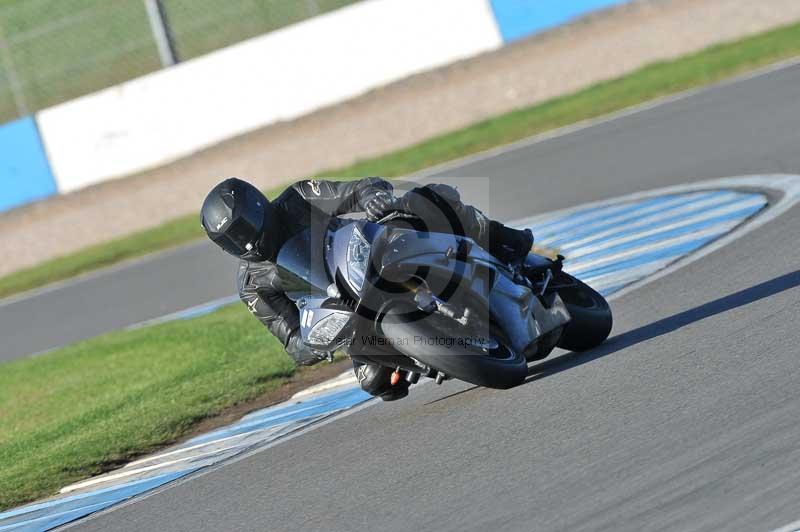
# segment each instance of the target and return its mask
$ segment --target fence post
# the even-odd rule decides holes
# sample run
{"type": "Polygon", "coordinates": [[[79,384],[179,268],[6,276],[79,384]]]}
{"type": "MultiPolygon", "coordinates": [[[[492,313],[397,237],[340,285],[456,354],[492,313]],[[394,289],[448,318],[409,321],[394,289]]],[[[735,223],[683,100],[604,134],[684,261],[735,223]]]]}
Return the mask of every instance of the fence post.
{"type": "Polygon", "coordinates": [[[162,0],[144,0],[153,36],[157,46],[162,65],[165,67],[171,66],[179,62],[179,60],[176,48],[162,0]]]}
{"type": "Polygon", "coordinates": [[[2,27],[0,27],[0,58],[2,65],[6,71],[10,89],[19,117],[23,117],[29,115],[29,109],[16,70],[11,53],[10,42],[5,38],[5,34],[2,27]]]}

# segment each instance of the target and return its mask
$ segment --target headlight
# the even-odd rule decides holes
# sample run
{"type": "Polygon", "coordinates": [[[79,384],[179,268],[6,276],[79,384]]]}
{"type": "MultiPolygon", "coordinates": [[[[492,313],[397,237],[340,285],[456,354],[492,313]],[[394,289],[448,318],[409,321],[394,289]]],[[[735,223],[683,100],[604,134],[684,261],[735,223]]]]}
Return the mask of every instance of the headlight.
{"type": "Polygon", "coordinates": [[[324,346],[331,344],[336,337],[349,321],[350,315],[346,313],[337,313],[339,312],[328,315],[315,324],[313,328],[308,335],[307,340],[309,344],[324,346]]]}
{"type": "Polygon", "coordinates": [[[347,251],[347,263],[348,275],[355,288],[358,290],[362,289],[368,266],[371,246],[358,229],[354,228],[349,241],[347,251]]]}

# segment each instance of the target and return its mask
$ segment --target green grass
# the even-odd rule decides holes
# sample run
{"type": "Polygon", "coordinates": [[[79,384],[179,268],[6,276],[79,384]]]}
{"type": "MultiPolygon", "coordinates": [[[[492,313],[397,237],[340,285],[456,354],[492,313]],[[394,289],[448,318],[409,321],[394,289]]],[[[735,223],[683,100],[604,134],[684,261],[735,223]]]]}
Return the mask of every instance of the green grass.
{"type": "MultiPolygon", "coordinates": [[[[724,79],[739,73],[800,54],[800,23],[732,43],[717,46],[687,57],[651,65],[618,79],[596,85],[567,96],[509,113],[380,157],[359,162],[348,167],[320,173],[326,176],[348,176],[381,175],[389,177],[403,176],[427,167],[555,128],[623,109],[651,99],[724,79]]],[[[62,279],[122,260],[172,246],[202,236],[196,214],[177,219],[166,226],[141,232],[43,263],[0,279],[0,297],[62,279]]]]}
{"type": "Polygon", "coordinates": [[[195,423],[234,404],[251,399],[279,385],[294,372],[293,364],[282,348],[240,304],[193,320],[172,322],[154,327],[111,333],[39,356],[4,364],[0,373],[0,510],[55,493],[59,487],[103,471],[178,438],[189,431],[195,423]]]}
{"type": "MultiPolygon", "coordinates": [[[[0,123],[37,110],[158,70],[161,64],[142,0],[0,0],[0,43],[8,43],[8,56],[0,62],[0,123]],[[15,80],[18,85],[26,110],[21,114],[10,87],[15,80]]],[[[258,0],[163,0],[180,58],[186,60],[232,44],[352,3],[357,0],[258,0]]]]}

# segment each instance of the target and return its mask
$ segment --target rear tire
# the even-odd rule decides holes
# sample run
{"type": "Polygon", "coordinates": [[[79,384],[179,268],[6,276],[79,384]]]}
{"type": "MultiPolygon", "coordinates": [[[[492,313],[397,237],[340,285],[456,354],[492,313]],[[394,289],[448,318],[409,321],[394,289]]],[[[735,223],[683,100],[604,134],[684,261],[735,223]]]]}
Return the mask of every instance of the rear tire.
{"type": "Polygon", "coordinates": [[[613,318],[609,305],[603,296],[581,281],[561,271],[552,282],[556,285],[567,285],[557,290],[571,316],[571,320],[567,325],[561,338],[558,343],[558,347],[572,351],[584,351],[598,346],[609,336],[613,323],[613,318]]]}
{"type": "Polygon", "coordinates": [[[517,353],[498,339],[499,348],[489,351],[473,346],[469,347],[461,344],[445,345],[442,339],[458,339],[459,332],[447,331],[456,327],[447,327],[444,323],[445,319],[433,314],[420,319],[407,318],[398,311],[386,316],[381,324],[382,334],[388,339],[408,339],[408,343],[396,342],[394,348],[402,353],[438,370],[451,377],[485,387],[497,389],[508,389],[523,383],[527,377],[527,363],[523,353],[517,353]]]}

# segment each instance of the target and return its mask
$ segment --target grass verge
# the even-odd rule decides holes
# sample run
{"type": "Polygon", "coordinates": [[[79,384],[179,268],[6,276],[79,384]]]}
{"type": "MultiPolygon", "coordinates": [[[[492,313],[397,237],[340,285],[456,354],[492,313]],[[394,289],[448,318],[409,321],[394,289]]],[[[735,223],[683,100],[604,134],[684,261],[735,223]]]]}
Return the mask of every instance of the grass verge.
{"type": "MultiPolygon", "coordinates": [[[[348,167],[320,173],[327,176],[349,176],[380,175],[391,177],[406,175],[424,168],[517,140],[538,133],[617,111],[652,99],[725,79],[739,73],[800,54],[800,23],[731,43],[716,46],[686,57],[650,65],[618,79],[598,84],[575,93],[512,112],[377,158],[361,161],[348,167]]],[[[179,218],[163,226],[85,249],[0,278],[0,298],[130,258],[187,242],[202,235],[196,214],[179,218]]]]}
{"type": "MultiPolygon", "coordinates": [[[[176,321],[148,328],[115,332],[31,358],[3,364],[0,380],[0,510],[53,494],[61,486],[115,468],[139,455],[158,449],[188,434],[200,422],[235,405],[262,397],[264,393],[283,392],[281,386],[296,372],[293,364],[281,347],[240,304],[192,320],[176,321]]],[[[307,372],[325,372],[327,365],[311,367],[292,380],[314,380],[307,372]]]]}

